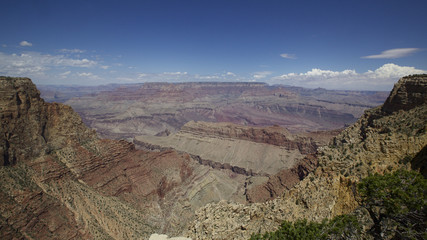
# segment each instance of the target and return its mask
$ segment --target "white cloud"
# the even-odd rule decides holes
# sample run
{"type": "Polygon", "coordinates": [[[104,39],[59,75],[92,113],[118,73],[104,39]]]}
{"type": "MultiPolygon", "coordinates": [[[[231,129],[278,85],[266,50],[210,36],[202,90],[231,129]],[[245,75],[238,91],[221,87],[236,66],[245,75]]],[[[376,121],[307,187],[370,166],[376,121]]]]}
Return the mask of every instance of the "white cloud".
{"type": "Polygon", "coordinates": [[[78,73],[78,76],[83,77],[89,77],[94,76],[94,74],[89,72],[90,73],[86,72],[82,72],[84,73],[78,73]]]}
{"type": "Polygon", "coordinates": [[[243,78],[238,75],[231,72],[226,72],[214,74],[208,74],[204,75],[198,74],[191,74],[187,72],[165,72],[161,73],[138,73],[134,75],[122,76],[117,80],[130,82],[131,78],[134,82],[137,80],[141,82],[223,82],[234,81],[239,82],[244,81],[248,81],[248,79],[243,78]]]}
{"type": "Polygon", "coordinates": [[[187,75],[187,72],[165,72],[162,74],[166,75],[170,75],[174,76],[181,75],[187,75]]]}
{"type": "Polygon", "coordinates": [[[389,63],[390,64],[385,64],[379,68],[374,71],[369,71],[364,74],[365,75],[370,77],[374,79],[389,78],[399,78],[407,75],[416,74],[420,74],[427,73],[427,71],[425,70],[415,69],[417,68],[406,66],[400,66],[395,64],[389,63]]]}
{"type": "Polygon", "coordinates": [[[49,70],[53,68],[70,67],[75,67],[88,68],[96,66],[97,62],[85,58],[83,59],[77,59],[71,58],[61,55],[55,55],[43,54],[36,52],[27,52],[19,54],[8,54],[0,52],[0,74],[4,75],[17,76],[25,76],[32,77],[35,75],[43,75],[45,71],[49,70]]]}
{"type": "Polygon", "coordinates": [[[71,71],[68,71],[58,74],[60,79],[67,79],[68,77],[71,73],[71,71]]]}
{"type": "Polygon", "coordinates": [[[379,54],[375,55],[364,56],[361,58],[372,59],[393,59],[398,58],[405,57],[416,52],[420,51],[420,49],[418,48],[395,48],[397,49],[392,49],[384,51],[379,54]]]}
{"type": "Polygon", "coordinates": [[[106,70],[110,68],[110,66],[104,65],[103,65],[99,67],[103,69],[106,70]]]}
{"type": "Polygon", "coordinates": [[[290,59],[296,59],[296,56],[293,54],[283,53],[279,55],[283,58],[290,59]]]}
{"type": "Polygon", "coordinates": [[[85,50],[77,49],[60,49],[59,52],[66,53],[74,53],[72,54],[78,53],[82,53],[86,52],[85,50]]]}
{"type": "Polygon", "coordinates": [[[427,73],[427,71],[414,68],[415,67],[401,66],[391,63],[382,66],[374,71],[370,70],[364,73],[358,73],[354,70],[335,71],[329,70],[324,70],[315,68],[305,73],[291,73],[271,78],[267,83],[274,84],[283,84],[315,88],[319,87],[331,89],[366,90],[383,90],[388,91],[392,88],[394,83],[400,78],[407,75],[427,73]]]}
{"type": "Polygon", "coordinates": [[[6,44],[2,44],[2,47],[5,48],[8,46],[6,44]]]}
{"type": "Polygon", "coordinates": [[[256,72],[251,76],[255,79],[261,79],[265,78],[273,73],[270,71],[262,71],[260,72],[256,72]]]}
{"type": "Polygon", "coordinates": [[[96,75],[91,72],[80,72],[82,73],[77,73],[77,76],[84,78],[90,79],[93,80],[101,80],[102,78],[97,75],[96,75]]]}
{"type": "Polygon", "coordinates": [[[66,76],[70,74],[71,72],[72,71],[68,71],[64,72],[58,75],[62,76],[66,76]]]}
{"type": "Polygon", "coordinates": [[[221,79],[221,77],[217,75],[195,75],[195,78],[199,80],[215,81],[217,81],[221,79]]]}
{"type": "Polygon", "coordinates": [[[33,44],[27,41],[21,41],[20,44],[20,46],[27,47],[33,46],[31,45],[33,44]]]}

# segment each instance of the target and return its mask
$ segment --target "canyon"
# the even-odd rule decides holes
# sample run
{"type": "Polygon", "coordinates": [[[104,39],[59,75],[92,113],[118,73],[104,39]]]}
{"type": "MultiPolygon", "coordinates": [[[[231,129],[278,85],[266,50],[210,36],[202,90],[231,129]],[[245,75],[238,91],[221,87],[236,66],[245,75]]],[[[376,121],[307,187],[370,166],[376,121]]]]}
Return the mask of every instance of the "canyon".
{"type": "MultiPolygon", "coordinates": [[[[278,126],[267,128],[199,122],[188,124],[180,130],[189,134],[208,134],[200,137],[207,139],[209,134],[219,143],[218,139],[247,143],[249,148],[256,146],[268,155],[259,155],[260,159],[253,159],[253,166],[247,167],[243,160],[236,164],[232,161],[224,162],[199,156],[200,152],[187,153],[184,149],[165,147],[148,150],[124,140],[100,139],[96,132],[86,126],[80,117],[71,107],[58,103],[47,103],[40,97],[40,93],[29,78],[0,77],[1,100],[0,171],[3,180],[0,185],[1,199],[1,238],[59,238],[146,239],[154,233],[166,233],[173,236],[179,235],[187,229],[187,224],[193,220],[197,209],[208,204],[224,200],[239,203],[264,200],[260,197],[248,197],[250,192],[259,193],[254,187],[269,180],[279,170],[287,169],[292,172],[289,176],[295,180],[284,185],[289,188],[306,175],[307,171],[298,171],[301,161],[306,154],[314,152],[319,143],[307,136],[297,136],[278,126]],[[265,149],[285,154],[282,164],[262,171],[258,171],[259,161],[271,157],[265,149]],[[211,133],[204,131],[206,126],[210,126],[211,133]]],[[[281,185],[275,185],[277,193],[283,190],[281,185]]],[[[312,167],[318,162],[314,161],[307,164],[312,167]]]]}
{"type": "Polygon", "coordinates": [[[416,75],[401,78],[390,94],[374,92],[335,91],[266,85],[262,83],[149,83],[88,88],[82,93],[76,88],[50,86],[44,94],[50,101],[56,99],[71,105],[45,102],[34,84],[27,78],[0,77],[0,117],[1,121],[0,144],[0,235],[2,239],[59,239],[147,239],[161,236],[156,233],[200,239],[247,239],[254,233],[275,230],[283,220],[307,219],[317,221],[357,210],[358,206],[354,193],[355,184],[362,178],[373,173],[383,173],[399,168],[412,168],[425,173],[425,156],[427,141],[427,75],[416,75]]]}
{"type": "Polygon", "coordinates": [[[188,229],[187,236],[197,239],[248,239],[252,233],[256,233],[276,230],[284,220],[294,221],[298,219],[306,219],[310,221],[320,221],[325,218],[331,218],[342,214],[353,213],[366,224],[365,229],[369,229],[370,223],[365,221],[367,213],[358,207],[356,185],[359,180],[371,174],[389,172],[399,169],[416,169],[425,175],[426,164],[427,128],[427,75],[414,75],[400,79],[383,105],[369,110],[355,123],[347,128],[334,138],[329,146],[321,147],[317,151],[318,166],[292,188],[284,191],[281,195],[272,200],[248,205],[224,201],[207,205],[196,212],[196,218],[188,229]]]}
{"type": "Polygon", "coordinates": [[[344,127],[354,122],[362,115],[364,110],[377,106],[383,103],[387,96],[388,92],[350,91],[337,91],[322,89],[309,89],[279,85],[275,86],[270,86],[264,83],[250,82],[190,82],[188,83],[154,83],[111,85],[95,87],[82,87],[82,91],[78,91],[78,87],[48,86],[40,86],[43,97],[48,101],[61,101],[70,106],[82,117],[84,123],[91,128],[96,130],[101,137],[113,139],[126,139],[130,140],[139,135],[158,135],[166,132],[173,133],[178,132],[188,121],[221,122],[228,122],[242,125],[262,127],[276,125],[283,127],[294,133],[336,129],[344,127]]]}

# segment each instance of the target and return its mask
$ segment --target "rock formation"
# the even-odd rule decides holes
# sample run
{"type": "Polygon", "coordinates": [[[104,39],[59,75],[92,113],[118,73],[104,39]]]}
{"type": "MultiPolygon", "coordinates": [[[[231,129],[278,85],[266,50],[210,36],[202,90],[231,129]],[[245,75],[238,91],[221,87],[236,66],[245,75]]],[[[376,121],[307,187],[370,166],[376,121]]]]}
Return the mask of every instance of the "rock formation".
{"type": "Polygon", "coordinates": [[[318,221],[354,211],[358,205],[355,199],[355,185],[359,180],[371,173],[381,173],[404,167],[411,168],[411,159],[415,158],[412,164],[419,168],[424,165],[419,161],[425,156],[425,148],[427,144],[427,103],[424,89],[427,83],[427,75],[417,75],[403,78],[396,84],[387,101],[383,106],[369,110],[354,124],[343,131],[335,138],[330,146],[320,148],[317,154],[319,166],[305,178],[278,198],[264,203],[258,203],[247,205],[227,202],[223,201],[215,204],[209,204],[196,212],[196,218],[189,228],[187,235],[195,239],[248,239],[252,233],[276,230],[283,220],[293,220],[305,218],[311,221],[318,221]]]}
{"type": "MultiPolygon", "coordinates": [[[[152,134],[169,135],[161,138],[171,138],[180,134],[192,135],[198,141],[212,137],[230,142],[243,141],[258,145],[298,152],[301,158],[284,168],[279,168],[267,175],[255,174],[258,168],[226,162],[215,161],[166,147],[151,151],[137,150],[133,144],[123,140],[99,139],[94,131],[86,127],[79,115],[66,105],[44,102],[34,84],[27,78],[0,77],[0,179],[0,239],[71,239],[148,239],[154,232],[176,236],[184,234],[195,239],[246,239],[254,232],[274,230],[282,220],[304,218],[316,220],[349,212],[357,207],[353,194],[355,183],[362,177],[372,172],[385,172],[403,166],[423,169],[427,135],[425,94],[411,92],[417,85],[425,86],[427,75],[416,75],[400,81],[390,98],[389,104],[369,110],[353,125],[334,138],[332,145],[318,149],[318,153],[304,157],[302,153],[311,153],[325,139],[316,133],[298,136],[278,127],[267,128],[194,122],[184,127],[182,134],[174,131],[190,116],[196,120],[215,119],[242,119],[240,113],[245,112],[244,123],[257,121],[267,112],[271,113],[268,124],[273,124],[281,118],[280,112],[289,112],[298,117],[288,120],[294,124],[313,124],[313,119],[337,119],[347,115],[335,109],[351,106],[328,102],[329,109],[314,107],[311,100],[300,105],[293,94],[282,88],[269,88],[264,85],[243,83],[235,88],[227,84],[147,84],[140,88],[124,89],[134,93],[124,96],[114,91],[87,96],[73,101],[96,98],[100,100],[112,100],[118,112],[111,112],[111,104],[97,113],[85,111],[100,104],[89,101],[83,114],[89,123],[94,116],[104,118],[103,123],[118,124],[118,136],[125,132],[135,134],[135,129],[159,122],[163,129],[152,134]],[[152,119],[142,125],[134,124],[129,132],[119,129],[133,122],[137,123],[142,119],[152,119]],[[221,100],[223,96],[232,96],[238,103],[226,104],[221,100]],[[212,89],[220,93],[210,98],[208,103],[202,101],[212,89]],[[183,106],[180,118],[170,113],[176,110],[176,104],[183,106]],[[286,105],[269,103],[278,99],[286,99],[286,105]],[[142,99],[154,108],[140,108],[142,99]],[[154,112],[155,106],[162,106],[158,113],[154,112]],[[167,125],[157,119],[168,119],[167,125]],[[221,103],[212,108],[212,101],[221,103]],[[166,96],[171,96],[169,100],[160,102],[166,96]],[[221,112],[215,111],[220,106],[221,112]]],[[[317,102],[326,101],[323,97],[317,97],[317,102]]],[[[310,95],[299,88],[299,94],[310,95]]],[[[322,96],[324,90],[315,90],[322,96]]]]}
{"type": "Polygon", "coordinates": [[[404,77],[400,79],[383,105],[382,110],[387,113],[391,113],[400,110],[404,110],[406,111],[423,104],[427,101],[427,83],[424,81],[425,75],[416,75],[404,77]]]}
{"type": "MultiPolygon", "coordinates": [[[[84,122],[90,127],[97,130],[99,136],[116,139],[131,139],[136,136],[161,134],[167,130],[171,133],[178,132],[188,121],[221,122],[229,122],[242,125],[265,127],[264,126],[278,125],[286,128],[293,132],[337,129],[354,122],[362,115],[364,110],[382,104],[387,96],[386,92],[333,91],[322,89],[313,90],[300,88],[279,86],[269,86],[263,83],[240,83],[201,82],[197,83],[150,83],[127,85],[118,85],[115,89],[101,88],[105,90],[93,89],[93,93],[83,96],[79,94],[65,102],[82,116],[84,122]]],[[[65,89],[60,86],[56,92],[58,96],[62,90],[64,95],[71,93],[73,89],[65,89]]],[[[52,87],[45,90],[52,92],[52,87]]]]}
{"type": "Polygon", "coordinates": [[[39,92],[29,78],[0,77],[0,106],[1,128],[0,141],[1,161],[0,174],[2,181],[0,185],[0,226],[2,239],[25,238],[29,239],[64,238],[91,239],[147,239],[153,233],[177,234],[193,216],[196,209],[208,203],[226,199],[238,202],[245,202],[243,187],[246,176],[234,173],[228,169],[218,170],[207,166],[201,165],[187,154],[170,150],[157,152],[147,152],[135,149],[134,145],[125,141],[98,139],[95,132],[84,125],[80,118],[70,107],[55,103],[45,103],[39,96],[39,92]]]}
{"type": "Polygon", "coordinates": [[[142,136],[135,137],[134,141],[137,145],[150,150],[157,149],[166,149],[170,148],[197,156],[203,161],[208,161],[209,165],[220,164],[222,168],[228,168],[235,167],[239,168],[250,175],[262,175],[266,176],[275,174],[280,170],[284,168],[288,169],[294,166],[295,162],[301,159],[306,155],[315,152],[318,146],[312,138],[295,135],[280,126],[263,127],[251,127],[228,123],[220,123],[198,122],[190,121],[182,127],[181,131],[166,137],[142,136]]]}

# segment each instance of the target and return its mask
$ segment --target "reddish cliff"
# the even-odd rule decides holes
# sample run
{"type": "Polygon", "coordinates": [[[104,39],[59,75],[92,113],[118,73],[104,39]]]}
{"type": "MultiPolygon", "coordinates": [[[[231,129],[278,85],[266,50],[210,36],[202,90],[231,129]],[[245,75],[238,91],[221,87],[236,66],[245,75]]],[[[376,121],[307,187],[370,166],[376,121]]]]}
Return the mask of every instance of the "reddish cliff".
{"type": "Polygon", "coordinates": [[[42,100],[34,84],[27,78],[0,77],[0,117],[1,121],[0,144],[0,226],[2,239],[71,239],[133,239],[148,238],[150,234],[159,231],[174,233],[181,230],[192,216],[195,209],[208,202],[232,198],[239,189],[238,185],[243,183],[244,177],[234,176],[230,170],[215,170],[209,167],[200,165],[187,154],[169,150],[158,152],[147,152],[135,149],[134,145],[125,141],[98,139],[94,131],[87,128],[76,113],[69,106],[46,103],[42,100]],[[222,189],[216,193],[209,189],[222,189]]]}
{"type": "Polygon", "coordinates": [[[288,150],[298,150],[303,154],[315,153],[317,147],[316,143],[311,138],[294,135],[284,128],[276,125],[268,127],[252,127],[239,125],[231,123],[220,123],[198,122],[190,121],[182,127],[181,132],[189,132],[196,134],[207,136],[216,136],[250,141],[260,143],[264,143],[284,147],[288,150]]]}

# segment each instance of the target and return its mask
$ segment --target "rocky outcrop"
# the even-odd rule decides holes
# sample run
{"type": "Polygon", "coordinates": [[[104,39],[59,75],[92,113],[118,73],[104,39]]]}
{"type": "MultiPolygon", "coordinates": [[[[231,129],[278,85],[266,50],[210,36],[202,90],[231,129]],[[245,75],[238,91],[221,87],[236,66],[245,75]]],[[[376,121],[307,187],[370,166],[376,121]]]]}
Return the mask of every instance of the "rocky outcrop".
{"type": "Polygon", "coordinates": [[[256,185],[250,188],[248,188],[245,194],[246,198],[249,203],[260,202],[260,203],[272,200],[283,195],[284,191],[289,190],[302,180],[311,172],[316,168],[318,163],[317,158],[314,154],[311,154],[298,161],[292,168],[288,169],[284,169],[280,170],[277,174],[269,177],[267,182],[262,184],[256,185]]]}
{"type": "Polygon", "coordinates": [[[0,144],[0,165],[12,165],[17,163],[55,150],[63,146],[70,141],[78,141],[92,139],[96,136],[93,131],[86,128],[77,114],[71,110],[69,106],[58,104],[48,104],[40,99],[40,93],[35,87],[29,78],[14,78],[0,77],[0,117],[1,121],[0,144]]]}
{"type": "Polygon", "coordinates": [[[411,84],[415,88],[418,83],[421,89],[427,82],[427,78],[424,74],[404,78],[397,83],[389,98],[393,100],[395,93],[407,92],[408,99],[404,101],[398,101],[396,106],[391,105],[375,108],[366,112],[357,122],[340,133],[329,147],[320,148],[318,154],[319,164],[317,168],[301,181],[281,196],[271,201],[247,205],[225,202],[207,205],[196,212],[196,218],[189,228],[187,235],[197,239],[248,239],[252,233],[276,230],[283,220],[293,220],[305,218],[311,221],[317,221],[353,211],[358,205],[355,199],[355,188],[358,181],[369,174],[376,173],[381,173],[404,167],[409,168],[412,157],[422,156],[424,149],[427,144],[427,100],[419,101],[420,94],[411,94],[406,87],[411,84]],[[411,103],[419,103],[408,108],[402,106],[402,102],[411,103]],[[389,109],[394,109],[390,113],[389,109]],[[417,82],[414,86],[413,82],[417,82]]]}
{"type": "Polygon", "coordinates": [[[148,239],[152,233],[166,233],[174,235],[182,231],[188,221],[193,218],[195,209],[212,202],[226,199],[244,203],[243,188],[245,176],[236,174],[226,169],[217,170],[197,163],[189,155],[171,150],[152,152],[136,150],[133,144],[122,140],[98,139],[95,132],[84,125],[80,118],[70,107],[60,104],[45,103],[40,97],[37,89],[30,79],[0,77],[0,113],[1,121],[0,148],[1,154],[0,179],[0,220],[1,238],[10,239],[70,238],[85,239],[148,239]]]}
{"type": "Polygon", "coordinates": [[[427,101],[427,84],[425,80],[427,78],[427,74],[422,75],[417,75],[404,77],[400,79],[393,89],[390,95],[385,102],[381,110],[387,113],[391,113],[400,110],[406,111],[423,104],[427,101]]]}

